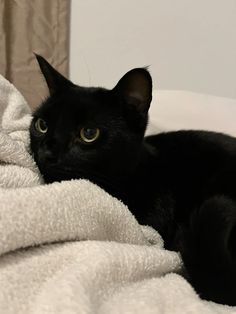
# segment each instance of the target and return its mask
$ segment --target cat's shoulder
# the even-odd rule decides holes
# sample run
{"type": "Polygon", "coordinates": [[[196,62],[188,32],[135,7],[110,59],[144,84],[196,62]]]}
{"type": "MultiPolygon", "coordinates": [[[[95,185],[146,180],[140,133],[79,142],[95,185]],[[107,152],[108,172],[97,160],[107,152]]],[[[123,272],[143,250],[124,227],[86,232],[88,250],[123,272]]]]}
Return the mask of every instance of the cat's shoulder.
{"type": "Polygon", "coordinates": [[[155,135],[145,136],[145,143],[158,147],[162,148],[167,147],[183,147],[187,148],[194,147],[208,148],[211,147],[220,148],[236,152],[236,138],[232,136],[222,133],[209,131],[197,130],[181,130],[177,131],[164,132],[155,135]]]}

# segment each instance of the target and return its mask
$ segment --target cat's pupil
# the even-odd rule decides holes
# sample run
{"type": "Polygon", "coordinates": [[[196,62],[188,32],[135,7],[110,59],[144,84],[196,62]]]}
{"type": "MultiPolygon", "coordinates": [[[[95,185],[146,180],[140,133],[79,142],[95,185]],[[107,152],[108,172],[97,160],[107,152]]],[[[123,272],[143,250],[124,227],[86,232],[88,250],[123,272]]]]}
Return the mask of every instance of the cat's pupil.
{"type": "Polygon", "coordinates": [[[84,134],[87,139],[92,139],[96,136],[97,130],[98,129],[90,128],[85,128],[84,130],[84,134]]]}

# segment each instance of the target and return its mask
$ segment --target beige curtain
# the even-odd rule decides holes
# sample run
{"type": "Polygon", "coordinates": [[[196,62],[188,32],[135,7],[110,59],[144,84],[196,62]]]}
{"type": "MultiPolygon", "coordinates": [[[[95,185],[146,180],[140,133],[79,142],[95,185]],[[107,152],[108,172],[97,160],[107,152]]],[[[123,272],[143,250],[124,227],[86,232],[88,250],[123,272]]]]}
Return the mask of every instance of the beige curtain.
{"type": "Polygon", "coordinates": [[[25,97],[29,104],[32,108],[36,107],[44,98],[47,94],[46,86],[40,73],[33,52],[40,54],[45,57],[48,61],[64,75],[68,76],[69,30],[69,22],[70,0],[0,0],[0,73],[16,86],[25,97]]]}

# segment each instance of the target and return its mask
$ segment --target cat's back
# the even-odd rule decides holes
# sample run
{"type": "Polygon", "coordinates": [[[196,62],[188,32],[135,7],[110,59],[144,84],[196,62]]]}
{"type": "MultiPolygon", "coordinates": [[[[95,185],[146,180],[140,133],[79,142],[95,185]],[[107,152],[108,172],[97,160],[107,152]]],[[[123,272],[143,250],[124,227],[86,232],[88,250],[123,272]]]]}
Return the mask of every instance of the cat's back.
{"type": "Polygon", "coordinates": [[[145,143],[152,146],[156,148],[159,157],[163,157],[168,159],[177,158],[190,158],[197,159],[199,158],[205,160],[214,156],[216,158],[225,158],[236,157],[236,138],[222,133],[208,131],[182,130],[181,131],[177,131],[162,133],[155,135],[145,137],[145,143]]]}
{"type": "Polygon", "coordinates": [[[191,194],[195,191],[207,185],[217,178],[217,185],[221,180],[225,181],[225,174],[232,173],[232,179],[236,178],[236,138],[220,133],[205,131],[184,131],[180,131],[163,133],[145,138],[145,143],[147,148],[153,156],[149,172],[160,178],[162,183],[166,185],[171,190],[175,190],[179,196],[184,190],[191,194]]]}

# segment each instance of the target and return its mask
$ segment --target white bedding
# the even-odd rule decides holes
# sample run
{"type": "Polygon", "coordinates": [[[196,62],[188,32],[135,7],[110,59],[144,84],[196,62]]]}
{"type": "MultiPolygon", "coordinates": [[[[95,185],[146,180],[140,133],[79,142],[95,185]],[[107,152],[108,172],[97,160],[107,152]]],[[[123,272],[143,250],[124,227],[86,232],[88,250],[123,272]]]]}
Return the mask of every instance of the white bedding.
{"type": "Polygon", "coordinates": [[[166,90],[156,91],[153,92],[153,100],[150,111],[150,120],[149,133],[153,133],[163,131],[169,131],[183,129],[200,129],[221,132],[236,136],[236,125],[235,121],[236,115],[236,99],[227,98],[201,94],[188,91],[174,90],[166,90]]]}
{"type": "MultiPolygon", "coordinates": [[[[29,141],[28,127],[31,119],[29,108],[22,97],[10,83],[0,76],[0,224],[0,313],[7,314],[12,313],[64,313],[68,314],[113,313],[133,313],[137,314],[156,313],[236,313],[236,309],[201,300],[190,285],[178,273],[182,266],[180,257],[177,253],[164,250],[162,240],[155,230],[139,225],[127,207],[90,182],[81,180],[44,185],[37,169],[29,153],[28,145],[29,141]]],[[[208,127],[216,130],[225,130],[235,135],[234,119],[236,111],[236,101],[184,92],[172,91],[161,91],[154,97],[151,111],[150,130],[162,128],[163,130],[187,127],[208,127]]]]}

